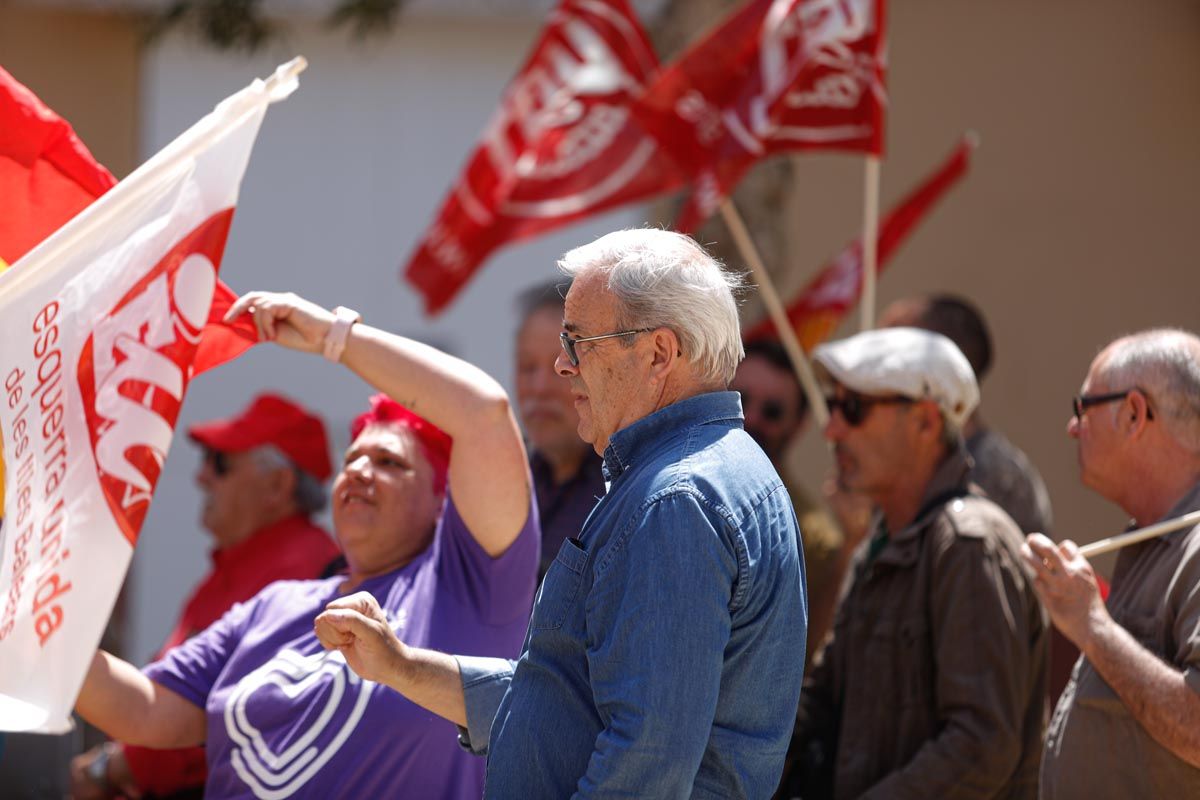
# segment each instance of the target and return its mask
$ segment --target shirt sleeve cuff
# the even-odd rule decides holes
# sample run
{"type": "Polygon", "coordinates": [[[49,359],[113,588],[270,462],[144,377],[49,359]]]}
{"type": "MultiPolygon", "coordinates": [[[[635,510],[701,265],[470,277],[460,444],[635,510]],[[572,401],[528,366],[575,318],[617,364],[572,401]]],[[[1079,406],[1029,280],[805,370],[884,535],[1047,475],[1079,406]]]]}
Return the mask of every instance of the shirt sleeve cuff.
{"type": "Polygon", "coordinates": [[[465,656],[455,656],[459,667],[464,695],[467,720],[467,728],[459,727],[459,742],[463,748],[477,755],[487,755],[491,728],[501,701],[510,684],[515,666],[515,661],[497,658],[465,656]]]}

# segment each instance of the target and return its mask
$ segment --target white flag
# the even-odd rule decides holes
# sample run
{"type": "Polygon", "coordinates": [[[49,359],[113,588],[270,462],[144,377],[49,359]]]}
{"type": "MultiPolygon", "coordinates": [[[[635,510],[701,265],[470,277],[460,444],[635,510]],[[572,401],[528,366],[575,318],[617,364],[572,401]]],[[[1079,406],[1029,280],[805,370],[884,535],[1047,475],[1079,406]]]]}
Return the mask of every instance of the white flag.
{"type": "Polygon", "coordinates": [[[290,95],[304,62],[298,59],[236,93],[0,276],[0,432],[7,466],[0,543],[0,729],[57,733],[70,729],[70,713],[119,591],[168,449],[189,379],[200,332],[208,317],[219,265],[244,171],[267,105],[290,95]]]}

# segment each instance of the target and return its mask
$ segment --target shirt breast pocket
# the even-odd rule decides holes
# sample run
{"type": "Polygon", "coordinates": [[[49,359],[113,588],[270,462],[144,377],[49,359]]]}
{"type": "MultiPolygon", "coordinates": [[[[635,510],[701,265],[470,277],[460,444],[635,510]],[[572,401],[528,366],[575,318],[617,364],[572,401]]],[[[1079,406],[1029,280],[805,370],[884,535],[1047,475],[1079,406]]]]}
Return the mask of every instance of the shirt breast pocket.
{"type": "Polygon", "coordinates": [[[555,630],[562,627],[567,614],[577,597],[589,555],[577,539],[570,538],[564,541],[555,560],[547,571],[534,607],[531,622],[531,630],[536,631],[555,630]]]}

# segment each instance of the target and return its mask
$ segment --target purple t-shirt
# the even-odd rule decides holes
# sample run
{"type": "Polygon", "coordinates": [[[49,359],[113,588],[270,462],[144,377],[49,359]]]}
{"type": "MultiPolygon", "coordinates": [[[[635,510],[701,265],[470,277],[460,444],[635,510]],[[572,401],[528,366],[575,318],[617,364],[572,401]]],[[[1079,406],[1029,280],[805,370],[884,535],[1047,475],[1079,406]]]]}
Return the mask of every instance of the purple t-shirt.
{"type": "MultiPolygon", "coordinates": [[[[318,581],[285,581],[272,584],[246,603],[236,605],[216,623],[145,668],[145,675],[207,711],[207,798],[364,797],[480,798],[486,762],[460,749],[455,726],[412,703],[388,687],[362,680],[347,666],[341,653],[324,650],[314,635],[313,620],[339,592],[342,576],[318,581]]],[[[499,558],[491,559],[472,537],[451,501],[447,501],[430,547],[406,567],[362,583],[355,591],[368,591],[378,600],[401,639],[412,645],[447,652],[516,658],[527,628],[538,564],[539,534],[535,508],[513,545],[499,558]]]]}

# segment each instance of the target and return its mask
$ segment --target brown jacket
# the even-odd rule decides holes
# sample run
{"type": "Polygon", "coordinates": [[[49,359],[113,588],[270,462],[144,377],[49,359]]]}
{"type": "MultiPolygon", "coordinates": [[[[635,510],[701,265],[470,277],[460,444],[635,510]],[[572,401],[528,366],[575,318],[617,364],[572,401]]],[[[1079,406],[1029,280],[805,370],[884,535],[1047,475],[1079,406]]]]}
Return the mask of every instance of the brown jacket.
{"type": "Polygon", "coordinates": [[[799,757],[783,794],[806,798],[1035,798],[1044,720],[1048,624],[1018,557],[1022,538],[1012,519],[991,501],[969,494],[966,476],[970,462],[962,451],[947,457],[928,486],[921,510],[913,524],[891,535],[873,559],[868,559],[869,541],[856,556],[850,584],[838,610],[831,641],[804,687],[792,749],[799,757]]]}

